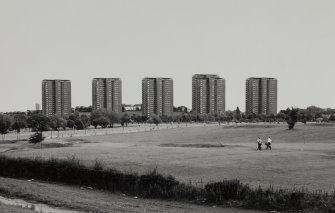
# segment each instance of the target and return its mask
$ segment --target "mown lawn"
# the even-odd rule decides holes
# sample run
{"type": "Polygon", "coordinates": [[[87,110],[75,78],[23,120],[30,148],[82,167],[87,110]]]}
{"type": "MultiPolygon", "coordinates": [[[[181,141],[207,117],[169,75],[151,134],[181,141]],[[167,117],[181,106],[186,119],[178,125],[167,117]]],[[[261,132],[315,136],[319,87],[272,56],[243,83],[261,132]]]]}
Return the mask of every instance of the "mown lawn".
{"type": "Polygon", "coordinates": [[[190,127],[124,134],[117,134],[102,136],[81,137],[61,140],[63,142],[73,144],[72,146],[60,146],[56,148],[43,148],[27,146],[22,144],[6,154],[10,156],[30,157],[35,156],[65,158],[74,156],[80,159],[85,163],[91,164],[97,160],[101,161],[105,167],[111,167],[126,171],[135,171],[141,173],[157,168],[160,173],[170,174],[183,181],[198,184],[209,181],[216,181],[224,179],[238,179],[246,183],[250,183],[255,186],[262,185],[266,186],[273,185],[277,187],[290,188],[295,187],[299,188],[303,187],[313,190],[324,190],[330,192],[335,191],[335,183],[334,179],[335,171],[335,125],[299,124],[294,131],[287,130],[286,124],[259,124],[235,125],[190,127]],[[273,151],[256,151],[256,139],[259,135],[264,140],[270,135],[273,140],[273,151]]]}

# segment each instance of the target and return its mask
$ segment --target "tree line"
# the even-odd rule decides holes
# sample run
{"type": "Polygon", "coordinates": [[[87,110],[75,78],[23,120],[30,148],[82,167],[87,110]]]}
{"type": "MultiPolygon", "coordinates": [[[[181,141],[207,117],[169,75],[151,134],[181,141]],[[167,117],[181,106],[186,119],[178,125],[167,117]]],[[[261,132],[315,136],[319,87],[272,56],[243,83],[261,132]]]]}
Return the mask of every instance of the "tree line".
{"type": "Polygon", "coordinates": [[[85,130],[91,126],[95,128],[113,128],[115,124],[119,124],[123,127],[127,127],[129,123],[135,123],[139,124],[144,123],[151,123],[157,125],[161,123],[168,123],[175,122],[179,123],[184,122],[204,122],[233,123],[278,122],[287,122],[289,129],[293,129],[296,122],[300,122],[305,123],[313,121],[316,122],[331,122],[335,121],[335,109],[324,109],[314,106],[310,106],[305,109],[293,108],[287,108],[286,110],[282,110],[276,115],[273,114],[269,115],[251,113],[251,114],[242,113],[238,107],[233,111],[227,111],[223,113],[207,114],[202,114],[198,115],[186,112],[176,113],[171,116],[162,115],[164,116],[153,115],[149,117],[139,114],[117,113],[113,111],[104,109],[92,111],[87,114],[80,114],[77,110],[68,117],[54,116],[46,116],[40,111],[15,112],[0,114],[0,133],[2,136],[2,140],[4,140],[7,133],[12,132],[20,133],[22,129],[29,128],[31,131],[36,133],[34,138],[32,138],[33,141],[43,140],[42,132],[47,131],[57,131],[59,136],[59,131],[68,129],[77,130],[85,130]]]}

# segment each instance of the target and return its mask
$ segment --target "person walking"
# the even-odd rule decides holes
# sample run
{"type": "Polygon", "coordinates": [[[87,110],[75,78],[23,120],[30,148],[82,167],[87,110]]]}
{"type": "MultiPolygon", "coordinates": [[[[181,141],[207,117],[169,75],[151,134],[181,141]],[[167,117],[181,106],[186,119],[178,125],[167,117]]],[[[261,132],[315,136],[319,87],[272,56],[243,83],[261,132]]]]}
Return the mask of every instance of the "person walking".
{"type": "Polygon", "coordinates": [[[257,142],[258,146],[257,150],[262,150],[262,141],[260,137],[258,137],[257,142]]]}
{"type": "Polygon", "coordinates": [[[272,140],[270,136],[269,136],[267,140],[266,146],[267,146],[266,150],[270,149],[271,151],[271,146],[272,140]]]}

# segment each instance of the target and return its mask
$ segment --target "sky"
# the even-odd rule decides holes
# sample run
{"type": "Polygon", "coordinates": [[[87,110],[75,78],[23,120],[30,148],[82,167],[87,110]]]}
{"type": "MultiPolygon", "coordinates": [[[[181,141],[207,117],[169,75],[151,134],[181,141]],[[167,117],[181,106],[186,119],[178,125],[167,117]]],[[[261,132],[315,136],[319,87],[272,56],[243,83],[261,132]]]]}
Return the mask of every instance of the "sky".
{"type": "Polygon", "coordinates": [[[272,77],[278,79],[278,109],[285,109],[290,106],[304,108],[311,105],[335,108],[334,90],[335,92],[335,1],[331,0],[216,0],[143,0],[139,1],[119,0],[94,1],[80,0],[57,0],[52,1],[38,0],[0,0],[0,89],[1,93],[0,112],[34,109],[36,103],[41,103],[41,83],[43,79],[67,79],[72,81],[72,106],[87,106],[92,104],[92,78],[101,77],[122,78],[123,103],[128,104],[141,103],[141,80],[145,77],[169,77],[174,79],[174,105],[191,107],[192,97],[191,84],[192,74],[217,74],[226,79],[226,108],[232,110],[239,106],[241,110],[245,110],[245,80],[250,77],[272,77]]]}

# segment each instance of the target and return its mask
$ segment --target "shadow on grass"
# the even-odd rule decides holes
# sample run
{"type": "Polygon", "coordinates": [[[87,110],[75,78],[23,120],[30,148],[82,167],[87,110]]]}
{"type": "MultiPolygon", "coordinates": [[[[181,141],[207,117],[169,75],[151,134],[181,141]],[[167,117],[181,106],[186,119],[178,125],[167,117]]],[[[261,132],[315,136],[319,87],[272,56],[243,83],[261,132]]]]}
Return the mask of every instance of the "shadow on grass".
{"type": "Polygon", "coordinates": [[[32,144],[28,147],[35,149],[41,149],[56,148],[60,148],[69,147],[73,146],[73,144],[67,143],[40,143],[38,144],[32,144]]]}
{"type": "Polygon", "coordinates": [[[224,148],[224,147],[228,148],[243,147],[240,145],[228,145],[219,143],[215,144],[177,144],[169,143],[167,144],[162,144],[159,146],[166,147],[175,147],[192,148],[224,148]]]}
{"type": "Polygon", "coordinates": [[[19,139],[15,140],[3,140],[5,141],[0,140],[0,144],[14,144],[20,142],[26,142],[29,140],[27,139],[19,139]]]}

